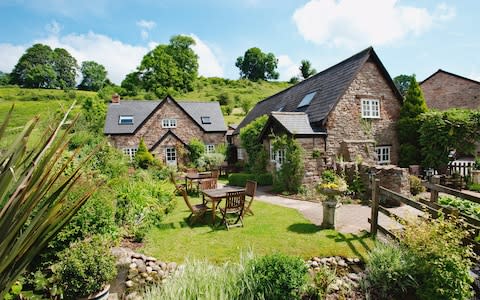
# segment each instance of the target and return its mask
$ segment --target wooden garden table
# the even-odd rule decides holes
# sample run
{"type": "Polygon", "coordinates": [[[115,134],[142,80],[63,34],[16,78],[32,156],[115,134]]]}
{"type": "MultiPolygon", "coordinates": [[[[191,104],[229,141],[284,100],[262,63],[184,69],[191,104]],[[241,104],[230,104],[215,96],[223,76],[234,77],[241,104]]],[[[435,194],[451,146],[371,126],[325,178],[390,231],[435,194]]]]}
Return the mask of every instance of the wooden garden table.
{"type": "Polygon", "coordinates": [[[212,225],[216,224],[215,223],[216,208],[218,203],[223,199],[227,197],[226,196],[227,192],[234,192],[241,191],[245,192],[245,188],[229,186],[225,186],[225,187],[214,189],[203,190],[202,192],[205,197],[206,200],[212,203],[212,225]]]}

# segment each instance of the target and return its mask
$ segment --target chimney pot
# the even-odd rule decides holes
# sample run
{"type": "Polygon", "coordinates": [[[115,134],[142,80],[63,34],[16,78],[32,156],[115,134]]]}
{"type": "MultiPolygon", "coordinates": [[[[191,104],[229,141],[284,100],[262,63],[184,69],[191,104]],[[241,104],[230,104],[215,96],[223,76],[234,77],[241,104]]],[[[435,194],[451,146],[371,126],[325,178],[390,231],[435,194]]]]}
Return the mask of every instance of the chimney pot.
{"type": "Polygon", "coordinates": [[[119,93],[116,93],[112,95],[111,103],[118,103],[119,105],[120,101],[120,95],[117,94],[119,93]]]}

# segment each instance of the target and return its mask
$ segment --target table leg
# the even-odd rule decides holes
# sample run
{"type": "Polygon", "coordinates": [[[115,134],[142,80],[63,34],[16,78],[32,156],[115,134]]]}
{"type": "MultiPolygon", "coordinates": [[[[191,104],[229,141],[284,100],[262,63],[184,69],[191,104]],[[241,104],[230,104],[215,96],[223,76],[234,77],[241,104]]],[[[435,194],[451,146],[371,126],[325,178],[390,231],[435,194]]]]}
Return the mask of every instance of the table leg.
{"type": "Polygon", "coordinates": [[[216,203],[217,201],[213,199],[212,200],[212,224],[213,228],[215,226],[215,222],[216,208],[216,203]]]}

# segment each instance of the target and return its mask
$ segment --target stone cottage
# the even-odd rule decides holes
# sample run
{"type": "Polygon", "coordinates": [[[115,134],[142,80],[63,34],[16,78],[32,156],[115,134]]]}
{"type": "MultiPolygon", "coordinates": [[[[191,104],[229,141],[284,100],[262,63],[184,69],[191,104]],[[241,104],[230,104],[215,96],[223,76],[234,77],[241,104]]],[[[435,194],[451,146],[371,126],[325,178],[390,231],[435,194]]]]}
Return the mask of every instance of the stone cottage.
{"type": "MultiPolygon", "coordinates": [[[[309,183],[317,180],[320,172],[325,164],[340,159],[347,161],[361,160],[368,163],[387,164],[398,164],[399,145],[396,130],[396,123],[399,117],[402,98],[391,78],[372,47],[370,47],[335,65],[309,78],[258,103],[249,113],[234,132],[234,144],[240,148],[239,134],[241,129],[256,118],[266,114],[269,118],[260,138],[270,154],[270,168],[280,167],[285,156],[282,150],[273,151],[271,145],[272,136],[284,134],[294,136],[304,149],[305,169],[304,183],[309,183]]],[[[238,159],[245,157],[244,149],[238,148],[238,159]]]]}
{"type": "Polygon", "coordinates": [[[428,108],[433,109],[443,110],[455,108],[480,109],[480,82],[439,69],[439,70],[434,73],[420,83],[428,108]]]}
{"type": "Polygon", "coordinates": [[[193,137],[205,142],[207,152],[214,152],[217,145],[225,143],[225,137],[227,130],[221,110],[218,102],[178,102],[169,96],[160,101],[142,100],[120,101],[119,96],[115,95],[108,107],[104,132],[110,139],[114,146],[120,149],[131,158],[135,155],[141,138],[143,138],[150,152],[168,165],[176,165],[180,163],[185,163],[185,155],[188,144],[193,137]]]}

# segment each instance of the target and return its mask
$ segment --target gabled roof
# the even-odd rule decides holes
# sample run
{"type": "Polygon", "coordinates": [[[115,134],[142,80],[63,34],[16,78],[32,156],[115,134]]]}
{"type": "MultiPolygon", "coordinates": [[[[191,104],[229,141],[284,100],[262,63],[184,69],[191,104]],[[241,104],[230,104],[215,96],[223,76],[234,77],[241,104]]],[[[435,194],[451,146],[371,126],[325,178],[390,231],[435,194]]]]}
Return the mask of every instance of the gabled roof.
{"type": "Polygon", "coordinates": [[[110,103],[108,106],[104,132],[106,134],[134,134],[167,100],[171,100],[175,104],[203,130],[206,132],[223,132],[227,130],[221,110],[218,102],[176,102],[172,97],[168,96],[161,101],[145,100],[123,100],[119,103],[110,103]],[[133,116],[134,120],[133,125],[118,125],[119,116],[126,116],[133,116]],[[201,120],[202,116],[210,116],[210,124],[203,124],[201,120]]]}
{"type": "Polygon", "coordinates": [[[290,135],[301,136],[326,136],[326,131],[315,131],[311,126],[308,117],[308,115],[303,112],[272,112],[269,117],[262,131],[259,135],[259,139],[262,140],[264,136],[268,133],[269,128],[274,125],[278,125],[290,135]]]}
{"type": "Polygon", "coordinates": [[[400,101],[402,98],[391,78],[371,46],[347,59],[303,81],[261,101],[254,107],[235,130],[234,134],[238,134],[241,128],[262,115],[267,114],[273,111],[292,112],[304,111],[308,116],[310,123],[325,122],[328,115],[348,88],[363,65],[370,59],[375,62],[386,79],[387,82],[400,101]],[[304,96],[312,92],[316,92],[309,105],[301,108],[297,108],[304,96]]]}
{"type": "Polygon", "coordinates": [[[421,85],[436,75],[440,73],[442,73],[464,80],[480,85],[480,82],[479,82],[475,80],[458,75],[441,69],[438,69],[438,70],[428,77],[418,84],[420,84],[421,85]]]}
{"type": "Polygon", "coordinates": [[[149,151],[153,151],[159,145],[169,136],[171,136],[178,141],[184,146],[187,146],[187,143],[177,136],[173,131],[169,129],[154,145],[150,147],[149,151]]]}

